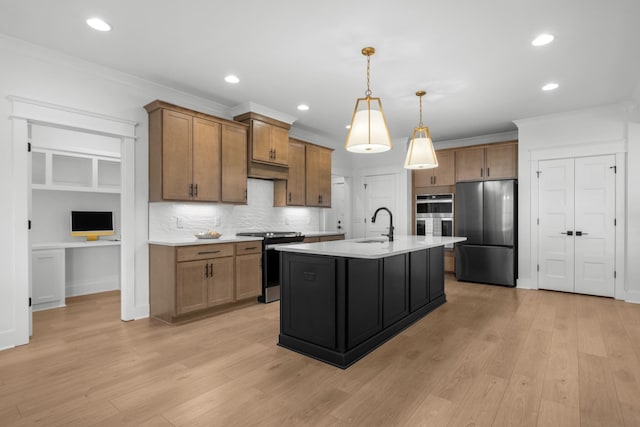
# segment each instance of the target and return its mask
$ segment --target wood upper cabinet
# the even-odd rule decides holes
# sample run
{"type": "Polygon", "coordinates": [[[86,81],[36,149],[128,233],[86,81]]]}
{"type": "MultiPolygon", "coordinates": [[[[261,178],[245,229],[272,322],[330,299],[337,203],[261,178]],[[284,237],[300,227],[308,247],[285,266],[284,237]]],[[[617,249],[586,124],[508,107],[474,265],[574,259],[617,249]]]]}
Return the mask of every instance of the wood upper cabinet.
{"type": "Polygon", "coordinates": [[[456,182],[512,178],[517,178],[517,142],[507,142],[473,147],[456,150],[456,182]]]}
{"type": "Polygon", "coordinates": [[[222,124],[222,131],[221,155],[222,161],[221,166],[222,188],[222,202],[235,203],[247,203],[247,129],[243,127],[232,126],[227,124],[222,124]]]}
{"type": "Polygon", "coordinates": [[[327,148],[309,144],[306,148],[306,206],[331,207],[331,160],[332,150],[327,148]]]}
{"type": "Polygon", "coordinates": [[[193,120],[193,148],[192,157],[193,171],[192,173],[194,186],[193,195],[194,200],[209,201],[220,201],[221,171],[220,153],[221,143],[221,124],[195,117],[193,120]]]}
{"type": "Polygon", "coordinates": [[[251,119],[252,141],[251,160],[257,162],[286,166],[288,165],[288,145],[289,139],[288,134],[288,130],[259,120],[251,119]]]}
{"type": "Polygon", "coordinates": [[[414,187],[425,187],[444,186],[455,185],[455,154],[454,150],[438,150],[436,154],[438,161],[438,167],[430,169],[417,170],[413,170],[413,177],[414,187]]]}
{"type": "Polygon", "coordinates": [[[228,121],[160,101],[155,101],[144,107],[149,112],[149,201],[167,200],[245,203],[247,171],[247,125],[228,121]]]}
{"type": "Polygon", "coordinates": [[[274,182],[274,206],[304,206],[306,201],[305,195],[306,191],[306,144],[290,138],[288,151],[289,175],[288,180],[279,180],[274,182]]]}

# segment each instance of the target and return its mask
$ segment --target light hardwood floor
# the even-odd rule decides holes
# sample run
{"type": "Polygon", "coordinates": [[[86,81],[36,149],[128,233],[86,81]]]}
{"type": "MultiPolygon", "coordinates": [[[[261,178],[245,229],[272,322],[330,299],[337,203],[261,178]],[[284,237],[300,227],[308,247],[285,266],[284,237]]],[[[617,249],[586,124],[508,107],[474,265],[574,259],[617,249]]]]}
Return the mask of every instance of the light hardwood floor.
{"type": "Polygon", "coordinates": [[[341,370],[277,347],[279,304],[258,305],[185,325],[172,327],[153,320],[119,321],[119,295],[113,293],[72,299],[67,307],[34,314],[34,336],[30,345],[0,352],[0,425],[155,426],[491,426],[640,426],[640,306],[604,298],[459,283],[448,277],[446,287],[448,302],[346,370],[341,370]]]}

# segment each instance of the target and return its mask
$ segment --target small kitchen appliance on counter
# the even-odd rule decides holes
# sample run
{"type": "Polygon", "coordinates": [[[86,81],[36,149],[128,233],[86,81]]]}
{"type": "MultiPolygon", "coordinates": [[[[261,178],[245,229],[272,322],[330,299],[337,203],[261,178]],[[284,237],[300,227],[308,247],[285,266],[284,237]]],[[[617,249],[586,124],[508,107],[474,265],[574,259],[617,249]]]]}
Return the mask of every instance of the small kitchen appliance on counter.
{"type": "Polygon", "coordinates": [[[262,294],[258,299],[260,302],[269,303],[280,299],[280,271],[279,260],[280,255],[274,248],[280,245],[298,243],[302,242],[306,236],[299,232],[263,232],[254,231],[248,232],[235,233],[238,236],[263,237],[262,247],[263,255],[262,268],[262,276],[263,290],[262,294]]]}

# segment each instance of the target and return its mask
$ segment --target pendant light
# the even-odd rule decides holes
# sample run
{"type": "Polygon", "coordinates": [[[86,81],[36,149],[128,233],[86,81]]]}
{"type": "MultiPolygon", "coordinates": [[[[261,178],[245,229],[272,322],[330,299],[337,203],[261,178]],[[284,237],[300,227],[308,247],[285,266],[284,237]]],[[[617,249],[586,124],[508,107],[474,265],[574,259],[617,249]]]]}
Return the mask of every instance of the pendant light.
{"type": "Polygon", "coordinates": [[[358,98],[356,104],[351,122],[350,128],[345,145],[345,150],[356,153],[377,153],[387,151],[391,149],[392,145],[380,98],[371,97],[370,82],[370,58],[375,52],[374,47],[366,47],[362,49],[362,54],[367,56],[367,88],[364,98],[358,98]]]}
{"type": "Polygon", "coordinates": [[[418,127],[414,129],[411,141],[408,149],[404,167],[407,169],[428,169],[437,167],[438,163],[432,140],[431,140],[428,127],[424,126],[422,120],[422,97],[427,93],[424,91],[419,91],[415,93],[420,98],[420,121],[418,127]]]}

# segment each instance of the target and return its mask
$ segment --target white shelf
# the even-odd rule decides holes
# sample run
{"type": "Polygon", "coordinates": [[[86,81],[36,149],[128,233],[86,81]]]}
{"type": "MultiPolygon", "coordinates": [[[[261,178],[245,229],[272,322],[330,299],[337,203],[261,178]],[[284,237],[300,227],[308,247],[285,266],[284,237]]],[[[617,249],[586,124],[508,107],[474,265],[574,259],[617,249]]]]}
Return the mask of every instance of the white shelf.
{"type": "Polygon", "coordinates": [[[120,158],[112,156],[69,151],[34,148],[32,152],[32,188],[40,190],[69,191],[108,193],[121,193],[120,172],[120,158]]]}
{"type": "Polygon", "coordinates": [[[55,249],[82,248],[96,247],[115,246],[120,246],[121,242],[118,240],[98,240],[96,241],[88,241],[66,242],[55,242],[32,244],[32,250],[55,249]]]}

